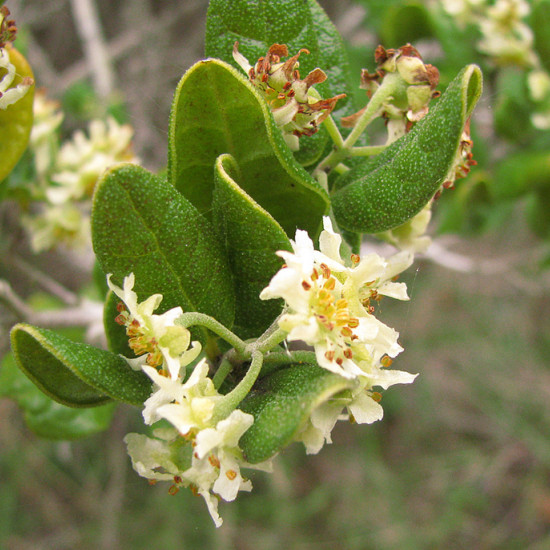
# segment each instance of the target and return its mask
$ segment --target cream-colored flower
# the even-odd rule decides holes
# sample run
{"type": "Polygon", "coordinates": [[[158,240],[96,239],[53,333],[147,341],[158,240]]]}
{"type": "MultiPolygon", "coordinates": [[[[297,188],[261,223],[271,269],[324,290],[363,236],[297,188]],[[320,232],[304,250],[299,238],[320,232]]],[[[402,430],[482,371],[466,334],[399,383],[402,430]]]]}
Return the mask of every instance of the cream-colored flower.
{"type": "Polygon", "coordinates": [[[293,252],[283,251],[277,252],[285,261],[285,265],[272,279],[268,286],[260,294],[260,299],[283,298],[288,308],[279,320],[279,326],[288,333],[287,340],[300,340],[314,347],[318,364],[323,368],[347,378],[356,378],[364,374],[360,362],[377,360],[386,354],[393,358],[403,350],[397,341],[398,333],[378,320],[373,314],[375,308],[370,304],[385,295],[404,300],[408,299],[405,285],[391,280],[412,263],[412,254],[399,253],[387,261],[376,254],[370,254],[362,259],[354,256],[352,266],[345,265],[340,255],[341,237],[334,232],[329,217],[324,218],[324,229],[319,240],[321,249],[317,252],[306,232],[298,230],[292,243],[293,252]]]}
{"type": "Polygon", "coordinates": [[[52,180],[57,186],[48,189],[47,196],[52,203],[58,204],[71,200],[89,199],[101,174],[109,167],[120,162],[138,162],[131,149],[132,129],[129,125],[120,125],[110,116],[106,122],[99,120],[92,120],[89,125],[89,138],[81,131],[77,131],[73,136],[72,140],[64,143],[59,152],[57,160],[55,173],[51,176],[52,180]]]}
{"type": "MultiPolygon", "coordinates": [[[[381,395],[373,389],[379,387],[385,390],[395,384],[408,384],[413,382],[417,375],[401,371],[384,368],[380,362],[366,364],[361,364],[365,374],[359,377],[357,386],[346,395],[332,398],[318,406],[312,413],[307,423],[296,439],[305,445],[307,454],[317,454],[325,444],[332,443],[331,432],[338,420],[352,420],[359,424],[369,424],[383,419],[383,409],[379,402],[381,395]]],[[[392,362],[386,357],[382,361],[389,366],[392,362]]]]}
{"type": "Polygon", "coordinates": [[[115,320],[126,327],[130,347],[138,357],[137,359],[127,359],[131,366],[138,370],[145,364],[166,370],[174,381],[180,377],[181,367],[189,364],[199,356],[201,349],[200,342],[191,342],[191,333],[185,328],[174,323],[183,313],[181,307],[173,308],[161,315],[153,314],[160,304],[163,296],[156,293],[139,304],[137,295],[133,290],[135,280],[134,273],[124,278],[123,289],[111,282],[111,275],[106,276],[109,288],[124,302],[125,306],[120,308],[120,314],[115,320]],[[190,343],[192,347],[188,350],[190,343]]]}

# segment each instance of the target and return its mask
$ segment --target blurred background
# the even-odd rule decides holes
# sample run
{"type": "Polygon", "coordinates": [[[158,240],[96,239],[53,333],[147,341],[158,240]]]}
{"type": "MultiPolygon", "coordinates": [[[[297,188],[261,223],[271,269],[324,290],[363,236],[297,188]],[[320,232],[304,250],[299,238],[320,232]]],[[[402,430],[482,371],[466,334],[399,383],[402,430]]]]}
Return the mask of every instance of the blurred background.
{"type": "MultiPolygon", "coordinates": [[[[384,393],[385,420],[367,427],[340,423],[333,432],[333,443],[314,456],[306,456],[301,445],[293,445],[276,458],[274,474],[252,473],[253,493],[242,493],[234,504],[219,504],[225,525],[216,531],[202,501],[185,492],[171,497],[162,483],[153,487],[133,472],[122,437],[142,427],[138,410],[119,406],[109,430],[80,441],[49,441],[32,434],[14,400],[0,398],[0,547],[8,550],[67,549],[278,549],[315,550],[544,549],[550,548],[550,278],[548,270],[550,138],[539,116],[545,107],[527,87],[539,61],[503,55],[483,42],[492,31],[473,24],[473,3],[494,9],[498,2],[324,1],[320,2],[346,40],[358,84],[360,67],[374,70],[373,51],[379,43],[392,48],[413,40],[427,61],[441,68],[443,86],[468,62],[480,63],[485,73],[485,92],[473,116],[474,154],[480,165],[436,203],[431,230],[435,243],[404,276],[412,301],[404,303],[381,302],[380,318],[399,331],[404,350],[393,366],[420,375],[412,386],[395,387],[384,393]]],[[[157,172],[165,167],[168,118],[174,88],[186,69],[203,56],[207,0],[153,1],[10,0],[7,4],[20,29],[16,45],[27,54],[39,86],[62,105],[65,116],[60,130],[65,137],[108,113],[134,128],[133,149],[146,167],[157,172]],[[81,11],[92,5],[96,16],[81,11]]],[[[71,292],[89,283],[89,257],[62,249],[33,255],[26,234],[18,224],[19,207],[8,201],[0,209],[3,261],[0,274],[37,307],[44,303],[44,287],[31,272],[43,272],[71,292]]],[[[0,304],[0,353],[8,352],[8,328],[21,319],[0,304]]],[[[515,23],[534,26],[522,6],[534,9],[544,2],[510,2],[518,11],[515,23]]],[[[357,107],[364,105],[364,92],[357,90],[357,107]]]]}

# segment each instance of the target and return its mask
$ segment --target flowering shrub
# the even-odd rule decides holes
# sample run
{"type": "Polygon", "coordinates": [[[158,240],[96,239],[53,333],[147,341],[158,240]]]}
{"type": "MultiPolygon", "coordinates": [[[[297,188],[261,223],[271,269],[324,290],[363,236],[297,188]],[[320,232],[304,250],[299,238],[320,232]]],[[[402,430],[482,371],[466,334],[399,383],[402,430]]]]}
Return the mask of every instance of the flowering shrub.
{"type": "MultiPolygon", "coordinates": [[[[110,401],[140,406],[145,425],[156,427],[146,434],[128,434],[125,439],[135,471],[152,481],[169,481],[170,494],[185,486],[203,497],[216,526],[221,525],[217,501],[231,501],[253,487],[240,470],[251,468],[269,471],[277,453],[295,441],[303,443],[307,453],[316,453],[331,440],[331,432],[338,419],[367,424],[383,419],[383,391],[395,384],[410,384],[417,375],[389,368],[402,351],[397,332],[379,319],[378,303],[385,297],[408,301],[406,285],[395,280],[430,243],[426,234],[432,200],[473,166],[469,120],[482,90],[481,70],[475,65],[464,66],[441,94],[437,89],[440,73],[409,44],[396,49],[376,48],[376,73],[363,72],[359,85],[368,92],[366,105],[355,114],[348,97],[352,88],[346,52],[335,28],[314,0],[277,14],[282,21],[280,42],[272,44],[265,24],[260,38],[247,33],[258,17],[248,2],[211,1],[208,15],[205,58],[185,72],[175,92],[168,132],[168,170],[159,177],[138,165],[130,150],[131,130],[110,120],[91,122],[89,139],[79,132],[56,153],[42,127],[55,131],[61,119],[53,106],[36,102],[37,124],[31,136],[43,212],[26,219],[37,251],[76,236],[86,241],[86,216],[91,209],[91,238],[98,265],[107,282],[104,322],[109,351],[71,340],[55,332],[20,322],[11,331],[12,350],[19,369],[53,400],[84,415],[87,407],[110,411],[110,401]],[[386,258],[361,246],[365,234],[375,235],[393,244],[397,252],[386,258]],[[366,145],[366,128],[379,116],[388,123],[385,145],[366,145]]],[[[47,435],[58,436],[55,422],[47,435]]]]}

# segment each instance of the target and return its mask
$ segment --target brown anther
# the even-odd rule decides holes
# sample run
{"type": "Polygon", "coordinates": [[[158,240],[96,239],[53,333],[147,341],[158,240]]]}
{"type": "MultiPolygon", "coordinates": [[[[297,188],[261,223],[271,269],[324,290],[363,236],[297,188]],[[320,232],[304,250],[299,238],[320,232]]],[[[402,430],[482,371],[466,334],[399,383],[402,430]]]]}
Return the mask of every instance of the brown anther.
{"type": "Polygon", "coordinates": [[[214,455],[210,455],[208,458],[208,460],[212,466],[216,468],[220,468],[220,462],[218,458],[214,455]]]}
{"type": "Polygon", "coordinates": [[[340,357],[338,357],[335,362],[340,366],[342,366],[343,362],[343,359],[340,357]]]}
{"type": "Polygon", "coordinates": [[[377,290],[376,289],[372,289],[370,292],[370,299],[376,300],[379,299],[379,295],[377,290]]]}
{"type": "Polygon", "coordinates": [[[434,195],[433,200],[438,200],[440,197],[442,193],[440,189],[438,189],[434,195]]]}
{"type": "Polygon", "coordinates": [[[140,324],[138,320],[137,319],[133,319],[131,323],[131,326],[136,328],[141,326],[140,325],[140,324]]]}
{"type": "Polygon", "coordinates": [[[178,484],[180,484],[182,482],[182,478],[178,475],[175,475],[174,478],[174,482],[178,484]]]}
{"type": "Polygon", "coordinates": [[[284,93],[280,93],[277,95],[277,99],[282,100],[286,99],[286,95],[284,93]]]}
{"type": "Polygon", "coordinates": [[[229,480],[233,481],[237,476],[237,472],[236,472],[233,470],[227,470],[226,472],[226,476],[229,480]]]}
{"type": "Polygon", "coordinates": [[[309,291],[311,289],[311,285],[306,281],[302,281],[301,285],[304,290],[309,291]]]}
{"type": "Polygon", "coordinates": [[[325,264],[323,263],[319,265],[325,279],[327,279],[330,277],[331,273],[330,268],[325,264]]]}
{"type": "Polygon", "coordinates": [[[261,81],[264,83],[268,83],[267,82],[269,78],[269,75],[267,73],[265,73],[263,74],[262,75],[261,81]]]}
{"type": "Polygon", "coordinates": [[[382,397],[382,395],[378,392],[372,392],[371,396],[374,401],[379,402],[381,401],[382,397]]]}
{"type": "Polygon", "coordinates": [[[451,181],[449,180],[447,181],[446,181],[442,184],[443,188],[448,189],[452,188],[454,185],[455,184],[451,181]]]}
{"type": "Polygon", "coordinates": [[[340,331],[343,336],[349,338],[353,338],[353,335],[354,337],[352,330],[348,327],[350,326],[346,326],[342,327],[341,331],[340,331]]]}
{"type": "Polygon", "coordinates": [[[287,91],[291,88],[292,84],[290,81],[287,81],[283,86],[283,90],[286,91],[287,91]]]}
{"type": "Polygon", "coordinates": [[[326,359],[332,362],[333,361],[335,356],[335,352],[332,350],[328,350],[330,351],[325,352],[325,355],[324,353],[326,359]]]}
{"type": "Polygon", "coordinates": [[[351,254],[351,260],[353,264],[358,264],[360,261],[360,256],[357,254],[351,254]]]}
{"type": "Polygon", "coordinates": [[[291,98],[295,96],[295,91],[296,90],[292,89],[288,91],[287,96],[289,98],[291,98]]]}
{"type": "Polygon", "coordinates": [[[374,314],[375,310],[374,306],[368,306],[367,311],[370,315],[374,314]]]}
{"type": "Polygon", "coordinates": [[[434,99],[439,98],[441,96],[441,92],[439,91],[434,91],[431,96],[433,100],[434,99]]]}
{"type": "Polygon", "coordinates": [[[353,329],[353,328],[357,328],[359,325],[359,319],[357,318],[352,318],[354,317],[350,318],[348,322],[348,326],[353,329]]]}
{"type": "Polygon", "coordinates": [[[387,355],[386,355],[382,357],[381,362],[382,366],[388,368],[393,362],[393,360],[387,355]]]}
{"type": "Polygon", "coordinates": [[[127,323],[126,322],[127,317],[123,314],[116,316],[115,319],[114,319],[116,323],[122,326],[123,326],[127,323]]]}
{"type": "Polygon", "coordinates": [[[350,348],[346,348],[343,353],[344,355],[347,359],[351,359],[353,356],[352,350],[350,348]]]}
{"type": "Polygon", "coordinates": [[[179,487],[177,485],[173,485],[168,489],[168,493],[172,496],[176,495],[179,491],[179,487]]]}
{"type": "Polygon", "coordinates": [[[157,484],[158,480],[154,479],[149,479],[148,481],[149,485],[151,485],[152,486],[157,484]]]}

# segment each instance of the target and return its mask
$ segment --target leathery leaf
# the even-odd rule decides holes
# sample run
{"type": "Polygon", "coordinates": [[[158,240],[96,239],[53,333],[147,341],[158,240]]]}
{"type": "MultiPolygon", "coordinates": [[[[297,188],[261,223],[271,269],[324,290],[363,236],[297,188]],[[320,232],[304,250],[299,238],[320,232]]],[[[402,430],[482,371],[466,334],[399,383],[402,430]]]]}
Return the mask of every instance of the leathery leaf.
{"type": "Polygon", "coordinates": [[[288,235],[294,236],[296,228],[304,229],[314,237],[320,232],[323,216],[328,208],[328,195],[295,159],[285,142],[265,101],[239,72],[223,61],[211,59],[199,62],[188,70],[177,87],[170,117],[168,179],[204,216],[212,217],[212,199],[214,184],[214,166],[219,154],[229,153],[236,159],[242,175],[240,183],[244,191],[275,218],[288,235]]]}
{"type": "MultiPolygon", "coordinates": [[[[231,328],[234,317],[234,295],[232,279],[225,254],[215,235],[210,223],[179,193],[164,180],[135,165],[118,165],[106,173],[96,187],[92,215],[92,238],[96,255],[104,273],[112,273],[114,282],[121,287],[124,277],[133,272],[135,276],[135,289],[140,302],[157,293],[164,295],[157,314],[180,305],[184,311],[195,311],[211,315],[226,326],[231,328]]],[[[205,344],[207,334],[197,332],[196,336],[205,344]]]]}
{"type": "Polygon", "coordinates": [[[151,394],[151,383],[143,373],[134,371],[122,357],[86,344],[75,342],[50,330],[21,323],[13,327],[11,334],[11,345],[17,366],[47,395],[61,404],[74,407],[87,407],[101,405],[113,400],[139,405],[151,394]]]}
{"type": "Polygon", "coordinates": [[[240,405],[240,409],[254,416],[254,423],[241,438],[239,444],[243,450],[246,460],[251,463],[258,463],[266,460],[291,443],[304,427],[314,409],[337,394],[353,387],[354,382],[327,371],[313,364],[297,364],[275,372],[259,381],[251,392],[240,405]]]}
{"type": "Polygon", "coordinates": [[[282,260],[275,254],[279,250],[291,250],[290,241],[279,224],[239,186],[240,172],[235,160],[230,155],[224,154],[217,159],[213,203],[213,214],[214,224],[221,240],[225,245],[234,279],[236,299],[235,331],[243,338],[258,336],[267,328],[281,311],[283,303],[279,300],[259,300],[259,293],[268,285],[271,278],[281,268],[282,260]]]}
{"type": "Polygon", "coordinates": [[[336,190],[332,196],[332,204],[336,220],[341,229],[359,233],[377,233],[399,226],[419,212],[427,203],[445,180],[455,158],[464,128],[481,93],[482,87],[482,77],[480,69],[475,65],[469,65],[463,69],[451,83],[433,108],[409,133],[392,144],[379,156],[364,163],[344,174],[336,183],[336,190]]]}

